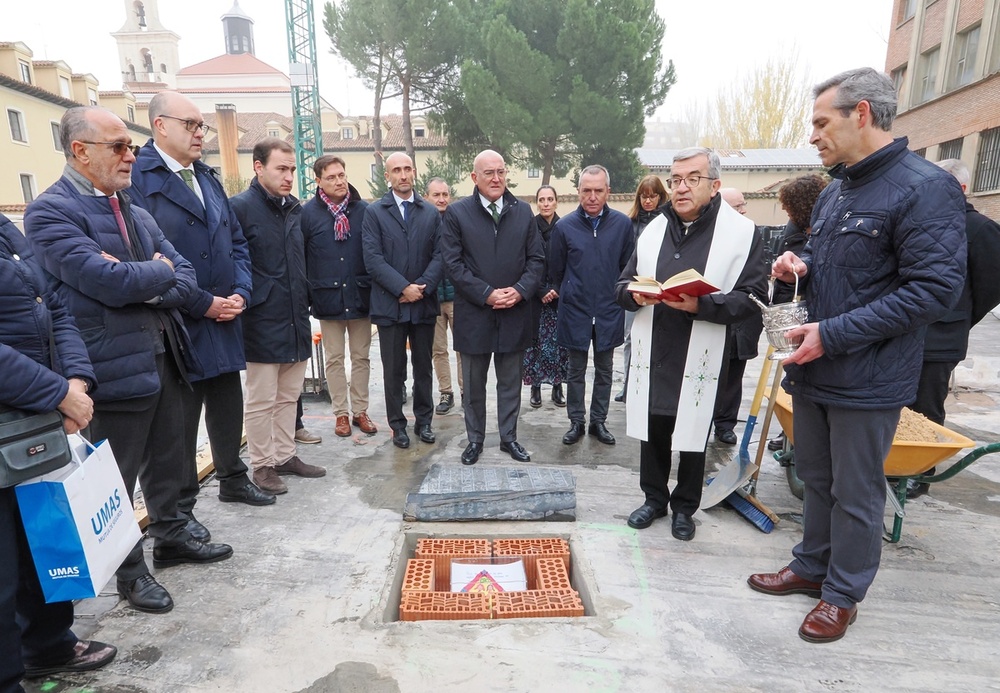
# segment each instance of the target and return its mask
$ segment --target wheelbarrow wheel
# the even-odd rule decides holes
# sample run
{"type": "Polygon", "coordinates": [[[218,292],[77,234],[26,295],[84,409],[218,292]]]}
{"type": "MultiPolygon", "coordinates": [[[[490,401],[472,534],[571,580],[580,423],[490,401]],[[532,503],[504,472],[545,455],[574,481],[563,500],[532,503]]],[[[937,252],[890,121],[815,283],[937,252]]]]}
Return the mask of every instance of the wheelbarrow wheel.
{"type": "Polygon", "coordinates": [[[781,464],[785,467],[787,483],[791,492],[797,499],[802,500],[804,495],[804,485],[797,474],[793,447],[786,438],[784,449],[779,453],[781,464]]]}

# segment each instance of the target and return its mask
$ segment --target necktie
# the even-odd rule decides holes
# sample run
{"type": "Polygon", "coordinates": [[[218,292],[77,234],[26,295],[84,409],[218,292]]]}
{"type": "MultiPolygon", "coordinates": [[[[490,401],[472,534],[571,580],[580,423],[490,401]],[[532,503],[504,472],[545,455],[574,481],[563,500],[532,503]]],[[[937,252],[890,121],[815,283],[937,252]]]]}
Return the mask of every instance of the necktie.
{"type": "Polygon", "coordinates": [[[187,169],[180,169],[179,174],[184,181],[191,190],[197,194],[195,187],[194,175],[193,172],[187,169]]]}
{"type": "Polygon", "coordinates": [[[495,202],[491,202],[487,207],[491,214],[495,224],[499,224],[500,215],[495,202]]]}
{"type": "Polygon", "coordinates": [[[600,217],[589,217],[592,227],[592,228],[595,232],[600,222],[600,217]]]}
{"type": "Polygon", "coordinates": [[[130,243],[127,229],[118,198],[114,195],[112,195],[107,198],[108,199],[114,214],[121,234],[124,240],[126,247],[130,247],[130,243]]]}
{"type": "Polygon", "coordinates": [[[403,217],[404,222],[407,226],[410,218],[412,202],[410,201],[402,201],[403,217]]]}

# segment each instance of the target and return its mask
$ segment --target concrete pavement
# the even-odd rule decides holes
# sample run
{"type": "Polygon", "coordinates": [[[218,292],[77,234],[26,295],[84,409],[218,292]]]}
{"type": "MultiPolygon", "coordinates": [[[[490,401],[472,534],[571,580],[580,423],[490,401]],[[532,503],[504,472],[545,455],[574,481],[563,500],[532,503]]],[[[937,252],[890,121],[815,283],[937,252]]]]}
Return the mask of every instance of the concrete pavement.
{"type": "MultiPolygon", "coordinates": [[[[307,403],[306,426],[323,435],[323,444],[298,447],[302,460],[328,468],[324,479],[289,479],[289,493],[262,509],[218,502],[214,479],[205,484],[195,512],[216,539],[234,545],[234,558],[208,566],[178,566],[155,573],[175,598],[176,608],[167,615],[140,614],[119,603],[113,593],[78,604],[77,632],[118,645],[119,658],[103,671],[28,684],[28,691],[176,692],[185,691],[443,693],[454,691],[983,691],[1000,689],[1000,558],[1000,455],[987,456],[950,481],[933,485],[930,495],[908,504],[901,543],[883,545],[882,568],[845,639],[828,645],[807,644],[797,636],[798,625],[816,602],[804,596],[770,597],[749,590],[746,575],[782,567],[800,536],[801,503],[790,494],[781,468],[766,456],[758,495],[782,520],[766,535],[726,506],[696,514],[697,536],[689,543],[673,540],[666,519],[641,532],[626,527],[625,518],[642,500],[638,487],[638,443],[624,436],[624,406],[613,402],[608,423],[619,444],[608,447],[589,437],[573,447],[560,444],[567,417],[546,398],[542,409],[530,409],[525,388],[519,436],[535,464],[569,466],[578,477],[576,523],[517,523],[411,524],[400,521],[403,502],[433,462],[457,466],[466,441],[460,409],[434,420],[438,443],[398,450],[391,445],[377,366],[373,373],[371,415],[381,429],[376,437],[336,438],[328,403],[307,403]],[[587,592],[594,613],[581,619],[402,623],[391,621],[393,575],[407,542],[417,535],[566,536],[575,558],[573,581],[587,592]]],[[[973,333],[971,356],[956,372],[956,395],[948,405],[949,426],[981,443],[1000,441],[1000,363],[995,346],[1000,340],[1000,320],[991,315],[973,333]]],[[[482,464],[515,465],[498,448],[493,407],[482,464]]],[[[749,365],[744,385],[744,418],[760,367],[760,358],[749,365]]],[[[730,460],[737,450],[712,443],[709,466],[730,460]]]]}

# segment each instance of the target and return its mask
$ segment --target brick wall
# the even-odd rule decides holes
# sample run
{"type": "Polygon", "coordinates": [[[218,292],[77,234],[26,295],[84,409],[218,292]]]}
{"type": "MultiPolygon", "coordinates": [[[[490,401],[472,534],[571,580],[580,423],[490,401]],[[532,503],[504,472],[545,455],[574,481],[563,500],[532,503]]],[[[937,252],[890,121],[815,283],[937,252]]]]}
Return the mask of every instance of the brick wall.
{"type": "Polygon", "coordinates": [[[962,32],[971,25],[983,19],[984,13],[984,0],[960,0],[960,5],[956,27],[958,32],[962,32]]]}
{"type": "Polygon", "coordinates": [[[1000,110],[997,106],[1000,102],[1000,72],[986,79],[903,113],[897,118],[893,127],[893,134],[909,136],[911,149],[919,149],[995,127],[1000,126],[1000,110]]]}
{"type": "MultiPolygon", "coordinates": [[[[923,29],[919,52],[922,53],[938,45],[942,42],[946,12],[949,2],[945,0],[939,0],[925,8],[923,29]]],[[[938,66],[943,65],[943,60],[944,56],[941,56],[941,61],[938,66]]]]}

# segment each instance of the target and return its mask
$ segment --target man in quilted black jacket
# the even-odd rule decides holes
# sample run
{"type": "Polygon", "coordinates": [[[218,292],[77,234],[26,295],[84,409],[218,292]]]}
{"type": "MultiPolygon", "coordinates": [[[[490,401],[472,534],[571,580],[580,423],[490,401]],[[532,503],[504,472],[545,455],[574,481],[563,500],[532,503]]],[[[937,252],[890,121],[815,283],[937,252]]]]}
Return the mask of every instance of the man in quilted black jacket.
{"type": "Polygon", "coordinates": [[[791,281],[797,273],[805,287],[810,322],[787,333],[802,344],[784,363],[787,375],[782,385],[792,394],[797,470],[805,486],[803,539],[793,550],[793,561],[777,573],[752,574],[748,582],[753,589],[770,594],[807,594],[821,599],[799,627],[800,637],[813,643],[839,640],[857,617],[857,603],[863,600],[879,566],[885,494],[883,463],[891,445],[902,407],[914,400],[921,366],[926,325],[944,316],[958,301],[966,276],[965,199],[955,178],[908,150],[906,137],[894,139],[890,131],[896,112],[896,94],[890,78],[868,67],[841,73],[815,87],[811,140],[834,181],[822,193],[812,213],[812,233],[801,257],[787,251],[775,261],[771,272],[780,280],[791,281]]]}

